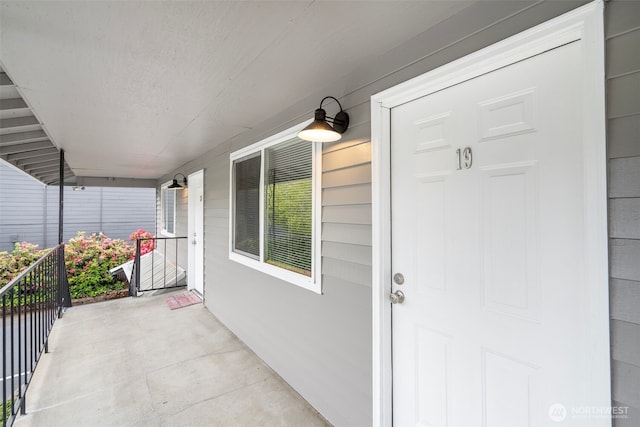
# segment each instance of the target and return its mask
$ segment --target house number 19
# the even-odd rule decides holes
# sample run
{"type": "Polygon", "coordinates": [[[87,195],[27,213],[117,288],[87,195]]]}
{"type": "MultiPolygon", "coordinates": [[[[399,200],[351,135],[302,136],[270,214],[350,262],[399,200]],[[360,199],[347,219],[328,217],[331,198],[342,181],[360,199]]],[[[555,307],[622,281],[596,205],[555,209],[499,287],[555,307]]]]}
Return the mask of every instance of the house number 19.
{"type": "Polygon", "coordinates": [[[472,151],[470,147],[465,147],[464,150],[458,149],[456,150],[457,164],[457,170],[462,170],[463,166],[466,169],[470,169],[472,165],[472,151]]]}

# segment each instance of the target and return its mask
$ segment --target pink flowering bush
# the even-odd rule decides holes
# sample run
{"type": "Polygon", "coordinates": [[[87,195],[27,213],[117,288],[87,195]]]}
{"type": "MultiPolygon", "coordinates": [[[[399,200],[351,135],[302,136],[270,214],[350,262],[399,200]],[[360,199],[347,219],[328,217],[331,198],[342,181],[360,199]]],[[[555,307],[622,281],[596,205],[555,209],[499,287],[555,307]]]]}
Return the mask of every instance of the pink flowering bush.
{"type": "MultiPolygon", "coordinates": [[[[113,290],[124,288],[125,284],[110,274],[109,270],[134,258],[135,250],[135,245],[120,239],[112,239],[101,233],[87,236],[84,232],[79,232],[74,238],[70,239],[65,248],[65,261],[71,298],[90,297],[100,295],[113,290]]],[[[47,253],[48,249],[40,250],[37,245],[26,242],[16,243],[13,252],[0,251],[0,287],[5,285],[47,253]]],[[[141,243],[141,253],[145,254],[155,249],[155,243],[152,239],[141,243]]],[[[141,229],[131,234],[130,239],[154,237],[149,233],[141,229]]]]}
{"type": "Polygon", "coordinates": [[[16,242],[13,251],[10,253],[6,251],[0,251],[0,287],[4,286],[23,271],[25,270],[45,254],[49,250],[42,250],[38,249],[38,245],[26,242],[16,242]]]}
{"type": "Polygon", "coordinates": [[[88,236],[83,232],[79,232],[76,237],[69,240],[65,250],[66,257],[65,261],[67,269],[70,292],[72,298],[89,297],[100,295],[112,290],[123,288],[124,284],[109,273],[110,269],[126,262],[134,255],[134,247],[121,239],[111,239],[101,233],[88,236]]]}
{"type": "MultiPolygon", "coordinates": [[[[138,230],[134,232],[129,236],[129,240],[133,241],[134,247],[138,239],[152,239],[155,237],[149,232],[142,229],[138,229],[138,230]]],[[[151,252],[155,249],[155,240],[141,240],[141,251],[140,255],[144,255],[151,252]]],[[[135,248],[134,253],[131,259],[133,259],[135,255],[135,248]]]]}

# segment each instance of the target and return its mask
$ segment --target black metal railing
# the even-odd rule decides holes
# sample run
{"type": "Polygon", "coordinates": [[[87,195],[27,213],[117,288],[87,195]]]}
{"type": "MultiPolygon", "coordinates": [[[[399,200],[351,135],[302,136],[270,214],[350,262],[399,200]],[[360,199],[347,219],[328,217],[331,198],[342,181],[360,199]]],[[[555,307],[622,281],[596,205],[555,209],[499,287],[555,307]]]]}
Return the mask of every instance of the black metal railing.
{"type": "Polygon", "coordinates": [[[37,364],[43,352],[48,352],[48,338],[56,318],[61,317],[63,307],[71,307],[65,264],[64,243],[51,250],[0,290],[0,299],[2,311],[2,344],[3,352],[2,365],[3,405],[1,410],[3,426],[11,426],[19,412],[25,414],[26,392],[37,364]]]}
{"type": "Polygon", "coordinates": [[[187,282],[186,270],[180,266],[180,261],[186,258],[187,248],[187,237],[154,237],[152,238],[141,238],[136,240],[136,249],[132,274],[129,291],[130,296],[137,296],[139,292],[186,286],[187,282]],[[141,254],[146,249],[147,253],[141,254]]]}

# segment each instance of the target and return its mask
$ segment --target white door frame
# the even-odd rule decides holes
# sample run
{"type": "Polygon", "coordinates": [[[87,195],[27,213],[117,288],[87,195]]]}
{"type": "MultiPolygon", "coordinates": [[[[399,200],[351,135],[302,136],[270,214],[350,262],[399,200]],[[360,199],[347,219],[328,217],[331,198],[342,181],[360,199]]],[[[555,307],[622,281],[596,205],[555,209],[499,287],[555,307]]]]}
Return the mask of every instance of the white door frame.
{"type": "Polygon", "coordinates": [[[584,97],[582,106],[585,200],[585,257],[587,267],[585,289],[588,294],[590,319],[584,330],[590,331],[590,344],[594,351],[590,354],[593,370],[589,373],[591,386],[603,393],[603,398],[610,402],[610,371],[608,281],[605,100],[603,1],[598,0],[441,67],[377,94],[371,97],[372,161],[373,293],[372,297],[373,311],[373,426],[392,426],[391,305],[388,297],[391,291],[391,184],[390,157],[391,149],[390,130],[391,108],[495,70],[573,41],[582,40],[583,48],[581,74],[584,97]]]}
{"type": "MultiPolygon", "coordinates": [[[[188,192],[188,210],[187,214],[188,220],[188,234],[187,238],[188,244],[188,288],[197,290],[195,285],[196,279],[195,275],[196,269],[196,263],[200,263],[202,267],[204,263],[204,250],[202,258],[196,259],[196,252],[192,243],[196,222],[194,216],[197,212],[196,205],[198,201],[196,198],[197,195],[192,183],[199,182],[204,191],[204,170],[202,169],[198,171],[188,175],[188,192]]],[[[202,211],[203,217],[201,221],[202,229],[199,238],[203,246],[204,242],[204,211],[202,211]]],[[[204,276],[199,280],[202,280],[202,296],[204,296],[204,276]]],[[[201,268],[202,273],[205,269],[201,268]]]]}

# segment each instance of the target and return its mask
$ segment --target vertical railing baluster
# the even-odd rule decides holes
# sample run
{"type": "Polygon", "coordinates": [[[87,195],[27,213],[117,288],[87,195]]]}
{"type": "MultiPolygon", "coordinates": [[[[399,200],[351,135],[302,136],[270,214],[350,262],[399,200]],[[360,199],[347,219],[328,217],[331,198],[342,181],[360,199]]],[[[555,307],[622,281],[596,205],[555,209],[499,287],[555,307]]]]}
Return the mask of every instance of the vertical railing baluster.
{"type": "Polygon", "coordinates": [[[30,363],[31,365],[30,372],[34,372],[35,362],[37,361],[35,358],[35,350],[37,347],[37,321],[36,300],[36,296],[34,290],[33,285],[35,278],[35,274],[36,268],[30,272],[29,289],[30,301],[31,325],[31,336],[30,363]]]}
{"type": "Polygon", "coordinates": [[[43,310],[44,326],[45,330],[44,349],[45,353],[49,353],[48,344],[49,316],[49,299],[50,269],[50,265],[48,257],[45,263],[45,270],[43,280],[44,285],[43,292],[44,306],[43,310]]]}
{"type": "MultiPolygon", "coordinates": [[[[7,391],[5,382],[7,377],[7,371],[6,360],[4,356],[2,362],[3,382],[3,407],[2,411],[3,417],[3,426],[7,425],[5,421],[8,418],[7,413],[7,406],[5,402],[7,402],[7,391]]],[[[6,294],[2,294],[2,314],[3,318],[2,327],[2,341],[3,355],[7,354],[7,345],[6,340],[7,338],[5,317],[6,315],[6,294]]]]}
{"type": "Polygon", "coordinates": [[[52,259],[49,259],[49,268],[50,272],[49,277],[49,320],[50,327],[52,327],[54,322],[54,313],[55,301],[54,303],[55,290],[54,285],[55,281],[54,277],[55,273],[55,264],[52,259]]]}
{"type": "Polygon", "coordinates": [[[135,280],[135,284],[133,292],[133,296],[137,296],[138,291],[140,290],[141,282],[141,239],[136,239],[136,250],[134,266],[135,280]]]}
{"type": "Polygon", "coordinates": [[[39,289],[40,300],[41,322],[41,347],[45,352],[49,352],[46,347],[47,329],[46,313],[47,303],[46,297],[47,295],[47,264],[45,261],[42,265],[41,274],[39,289]]]}
{"type": "Polygon", "coordinates": [[[19,374],[23,377],[24,385],[20,387],[19,393],[20,403],[20,410],[23,415],[25,412],[24,397],[29,378],[28,375],[29,367],[28,369],[29,339],[29,331],[30,325],[29,318],[31,310],[30,309],[28,299],[28,284],[27,275],[24,276],[23,282],[24,316],[24,370],[19,374]]]}
{"type": "Polygon", "coordinates": [[[40,299],[38,285],[41,279],[41,275],[42,263],[40,263],[34,270],[35,279],[32,283],[32,287],[34,294],[35,298],[36,310],[35,316],[36,322],[36,330],[35,328],[36,336],[36,354],[35,358],[37,363],[39,356],[39,351],[42,345],[40,314],[41,313],[40,306],[40,299]]]}
{"type": "MultiPolygon", "coordinates": [[[[28,331],[29,327],[28,322],[29,311],[28,310],[27,291],[27,287],[26,280],[22,280],[19,285],[22,284],[22,289],[21,293],[23,302],[22,301],[23,311],[23,326],[22,330],[23,334],[23,346],[24,346],[22,355],[23,359],[23,367],[20,373],[23,382],[25,387],[27,383],[28,359],[28,348],[29,344],[28,337],[28,331]]],[[[19,397],[22,398],[24,391],[22,384],[19,391],[19,397]]]]}
{"type": "Polygon", "coordinates": [[[44,276],[44,263],[41,263],[38,269],[37,293],[38,305],[38,324],[39,346],[40,351],[44,346],[44,331],[43,306],[42,287],[44,276]]]}
{"type": "MultiPolygon", "coordinates": [[[[51,295],[52,275],[53,271],[52,267],[51,258],[47,258],[47,290],[46,294],[47,306],[47,327],[50,328],[51,326],[51,299],[52,293],[51,295]]],[[[48,343],[48,338],[46,342],[48,343]]],[[[47,348],[48,351],[48,344],[47,348]]]]}
{"type": "Polygon", "coordinates": [[[35,322],[34,301],[34,297],[32,285],[33,283],[33,270],[29,273],[28,288],[29,304],[30,330],[30,334],[29,364],[29,372],[34,372],[34,359],[35,337],[35,322]]]}
{"type": "Polygon", "coordinates": [[[179,239],[174,239],[174,243],[175,257],[175,264],[174,262],[175,268],[175,276],[174,274],[175,280],[175,285],[173,286],[177,287],[178,285],[178,245],[179,239]]]}
{"type": "MultiPolygon", "coordinates": [[[[20,286],[18,283],[17,304],[17,314],[18,326],[17,333],[18,341],[17,345],[18,373],[18,395],[22,387],[22,347],[24,344],[24,340],[21,333],[23,329],[22,325],[23,323],[23,314],[21,296],[20,290],[20,286]]],[[[12,409],[12,413],[15,413],[15,402],[12,409]]],[[[15,395],[15,389],[14,392],[15,395]]]]}
{"type": "Polygon", "coordinates": [[[45,330],[44,311],[44,303],[43,291],[45,268],[45,263],[43,262],[40,266],[39,272],[38,283],[38,298],[39,302],[38,306],[40,307],[38,311],[38,321],[40,324],[38,328],[38,333],[40,336],[40,350],[44,349],[44,345],[46,332],[45,330]]]}
{"type": "Polygon", "coordinates": [[[168,253],[166,247],[167,249],[167,239],[163,240],[164,245],[163,248],[164,252],[163,272],[163,288],[166,288],[166,271],[167,257],[168,253]]]}
{"type": "MultiPolygon", "coordinates": [[[[11,354],[11,366],[9,374],[11,376],[10,385],[11,383],[10,391],[11,395],[10,398],[12,401],[12,397],[16,388],[15,385],[15,353],[14,348],[15,342],[14,331],[15,327],[14,322],[14,292],[13,288],[9,291],[10,299],[10,310],[9,314],[11,317],[10,324],[11,328],[11,332],[10,336],[11,342],[10,348],[11,354]]],[[[3,383],[5,390],[6,388],[7,375],[3,375],[4,381],[3,383]]],[[[6,319],[6,307],[3,307],[3,314],[6,319]]],[[[11,406],[11,413],[13,413],[13,400],[11,406]]]]}

